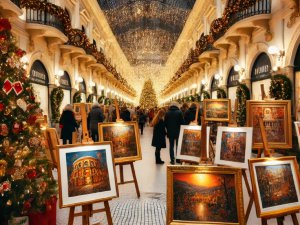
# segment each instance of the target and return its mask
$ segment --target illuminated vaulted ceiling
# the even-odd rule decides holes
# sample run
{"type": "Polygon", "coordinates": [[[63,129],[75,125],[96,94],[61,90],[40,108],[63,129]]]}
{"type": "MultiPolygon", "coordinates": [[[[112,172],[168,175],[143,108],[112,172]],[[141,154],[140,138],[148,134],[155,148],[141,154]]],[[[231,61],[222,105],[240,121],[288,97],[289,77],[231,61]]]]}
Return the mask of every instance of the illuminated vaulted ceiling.
{"type": "Polygon", "coordinates": [[[195,0],[97,0],[106,17],[110,26],[131,66],[139,68],[151,68],[154,66],[163,66],[166,62],[175,45],[178,38],[183,28],[188,16],[194,5],[195,0]]]}

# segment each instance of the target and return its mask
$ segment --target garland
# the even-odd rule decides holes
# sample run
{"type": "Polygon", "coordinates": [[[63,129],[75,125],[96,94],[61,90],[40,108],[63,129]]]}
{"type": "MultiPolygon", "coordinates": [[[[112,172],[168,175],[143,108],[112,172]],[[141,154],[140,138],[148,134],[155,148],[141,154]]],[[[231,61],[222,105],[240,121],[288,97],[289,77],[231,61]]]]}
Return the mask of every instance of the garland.
{"type": "Polygon", "coordinates": [[[223,99],[227,98],[227,97],[226,93],[224,89],[218,88],[217,91],[217,98],[219,99],[223,99]]]}
{"type": "Polygon", "coordinates": [[[82,100],[81,96],[81,92],[77,91],[77,93],[76,91],[73,97],[73,103],[80,103],[82,100]]]}
{"type": "Polygon", "coordinates": [[[110,105],[111,103],[111,99],[109,98],[105,98],[104,103],[104,105],[110,105]]]}
{"type": "Polygon", "coordinates": [[[185,102],[191,102],[195,101],[195,100],[194,96],[190,95],[191,96],[187,96],[185,100],[185,102]]]}
{"type": "Polygon", "coordinates": [[[210,99],[211,97],[209,93],[210,92],[204,91],[202,92],[203,98],[204,99],[210,99]]]}
{"type": "Polygon", "coordinates": [[[199,94],[195,94],[194,97],[194,101],[199,102],[201,101],[201,96],[199,94]]]}
{"type": "Polygon", "coordinates": [[[236,93],[237,105],[237,122],[239,126],[244,126],[246,122],[246,103],[250,98],[250,92],[248,87],[244,84],[240,84],[237,89],[236,93]]]}
{"type": "Polygon", "coordinates": [[[93,102],[93,98],[94,94],[90,94],[87,99],[88,104],[89,103],[92,103],[93,102]]]}
{"type": "Polygon", "coordinates": [[[270,96],[271,98],[275,98],[275,100],[281,99],[284,100],[290,100],[292,96],[292,85],[290,80],[286,75],[278,74],[276,75],[274,75],[271,79],[271,85],[269,91],[270,96]]]}
{"type": "Polygon", "coordinates": [[[51,93],[50,98],[51,109],[52,115],[52,120],[57,123],[59,122],[60,115],[60,111],[59,109],[62,103],[63,97],[64,97],[64,93],[62,89],[58,87],[59,88],[54,88],[51,93]]]}
{"type": "Polygon", "coordinates": [[[103,104],[104,102],[105,96],[103,95],[98,98],[98,102],[99,104],[103,104]]]}

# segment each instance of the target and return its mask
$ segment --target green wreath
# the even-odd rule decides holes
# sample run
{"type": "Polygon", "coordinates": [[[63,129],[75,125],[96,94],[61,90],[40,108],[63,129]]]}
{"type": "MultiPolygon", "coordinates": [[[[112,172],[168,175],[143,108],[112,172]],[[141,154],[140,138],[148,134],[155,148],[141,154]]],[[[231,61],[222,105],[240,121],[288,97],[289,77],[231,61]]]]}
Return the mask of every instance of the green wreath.
{"type": "Polygon", "coordinates": [[[73,97],[73,103],[80,103],[82,100],[81,96],[81,92],[77,91],[77,93],[76,91],[73,97]]]}
{"type": "Polygon", "coordinates": [[[110,105],[111,103],[111,99],[109,98],[105,98],[104,103],[104,105],[110,105]]]}
{"type": "Polygon", "coordinates": [[[211,97],[209,93],[210,92],[204,91],[202,92],[203,98],[204,99],[210,99],[211,97]]]}
{"type": "Polygon", "coordinates": [[[62,101],[64,97],[64,93],[62,89],[60,88],[55,88],[51,91],[50,100],[52,116],[52,121],[58,123],[60,118],[60,110],[59,110],[62,103],[62,101]]]}
{"type": "Polygon", "coordinates": [[[201,101],[201,96],[199,94],[195,94],[194,97],[194,101],[199,102],[201,101]]]}
{"type": "Polygon", "coordinates": [[[195,100],[194,96],[190,95],[191,96],[187,96],[185,100],[185,102],[193,102],[195,100]]]}
{"type": "Polygon", "coordinates": [[[278,75],[274,75],[271,79],[271,85],[269,91],[270,97],[275,99],[276,100],[282,99],[283,100],[290,100],[292,96],[292,85],[290,80],[286,75],[280,74],[276,74],[278,75]]]}
{"type": "Polygon", "coordinates": [[[240,84],[237,88],[236,92],[237,106],[237,113],[236,111],[237,117],[237,122],[239,126],[244,126],[246,122],[246,103],[250,98],[250,91],[248,87],[244,84],[240,84]]]}
{"type": "Polygon", "coordinates": [[[98,98],[98,102],[99,104],[103,104],[104,100],[105,100],[105,96],[103,95],[98,98]]]}
{"type": "Polygon", "coordinates": [[[93,103],[93,98],[94,94],[90,94],[87,99],[87,103],[93,103]]]}
{"type": "Polygon", "coordinates": [[[226,93],[224,89],[219,88],[215,91],[217,91],[217,99],[222,99],[227,98],[227,97],[226,93]]]}

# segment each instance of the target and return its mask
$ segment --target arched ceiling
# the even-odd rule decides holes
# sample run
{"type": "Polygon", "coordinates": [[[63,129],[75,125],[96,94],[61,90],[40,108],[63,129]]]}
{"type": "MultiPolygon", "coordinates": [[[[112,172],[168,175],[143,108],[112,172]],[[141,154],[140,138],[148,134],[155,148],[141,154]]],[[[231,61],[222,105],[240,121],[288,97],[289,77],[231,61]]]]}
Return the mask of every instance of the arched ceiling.
{"type": "Polygon", "coordinates": [[[164,65],[173,49],[186,21],[188,16],[194,5],[195,0],[98,0],[100,7],[103,11],[110,26],[131,66],[150,65],[156,64],[160,65],[164,65]]]}

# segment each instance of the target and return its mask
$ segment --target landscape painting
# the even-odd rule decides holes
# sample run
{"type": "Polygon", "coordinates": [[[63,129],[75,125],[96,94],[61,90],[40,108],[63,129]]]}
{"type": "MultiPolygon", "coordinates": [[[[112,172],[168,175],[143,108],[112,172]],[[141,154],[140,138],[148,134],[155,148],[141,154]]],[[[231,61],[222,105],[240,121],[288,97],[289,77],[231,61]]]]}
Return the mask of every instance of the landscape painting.
{"type": "Polygon", "coordinates": [[[220,127],[219,125],[217,135],[216,152],[215,163],[218,164],[239,167],[247,169],[248,167],[248,160],[251,156],[252,146],[252,139],[253,127],[220,127]]]}
{"type": "Polygon", "coordinates": [[[204,119],[208,121],[219,121],[228,122],[230,121],[231,107],[230,99],[205,99],[204,102],[204,119]]]}
{"type": "Polygon", "coordinates": [[[268,142],[269,148],[282,148],[284,149],[292,147],[291,122],[291,108],[289,100],[278,100],[274,101],[247,101],[247,126],[253,127],[253,148],[257,149],[263,147],[262,143],[262,139],[260,127],[259,122],[259,118],[262,118],[265,129],[268,142]]]}
{"type": "MultiPolygon", "coordinates": [[[[201,126],[193,125],[181,125],[180,130],[180,132],[178,142],[178,149],[176,158],[179,159],[189,161],[199,162],[200,161],[201,151],[201,126]]],[[[210,127],[207,127],[206,144],[207,142],[206,147],[207,154],[208,156],[209,146],[209,139],[210,127]]]]}
{"type": "Polygon", "coordinates": [[[111,141],[113,146],[113,152],[116,163],[121,162],[141,160],[141,155],[140,144],[138,136],[137,125],[135,122],[129,122],[125,123],[123,122],[121,123],[102,123],[104,124],[99,123],[99,127],[100,139],[102,141],[111,141]]]}
{"type": "Polygon", "coordinates": [[[106,191],[110,190],[110,185],[108,173],[108,169],[106,161],[106,150],[95,150],[96,151],[66,153],[66,157],[67,170],[69,185],[69,197],[99,192],[106,191]]]}
{"type": "Polygon", "coordinates": [[[171,197],[171,201],[168,205],[172,205],[170,212],[168,212],[168,220],[176,222],[181,222],[186,225],[186,221],[192,224],[244,224],[243,213],[243,208],[241,188],[241,183],[237,182],[237,179],[241,179],[241,170],[234,168],[210,167],[212,168],[198,167],[200,171],[189,171],[186,166],[185,168],[178,169],[183,171],[173,171],[171,178],[168,175],[168,179],[172,179],[172,186],[170,187],[168,181],[168,189],[171,188],[173,190],[168,193],[168,202],[171,197]],[[237,178],[237,173],[239,173],[239,178],[237,178]]]}
{"type": "Polygon", "coordinates": [[[274,158],[269,158],[251,159],[249,160],[250,176],[251,176],[255,202],[257,211],[257,216],[262,217],[267,216],[271,216],[282,215],[280,214],[296,211],[300,209],[299,179],[299,171],[296,159],[296,157],[292,156],[286,156],[288,157],[274,158]]]}

